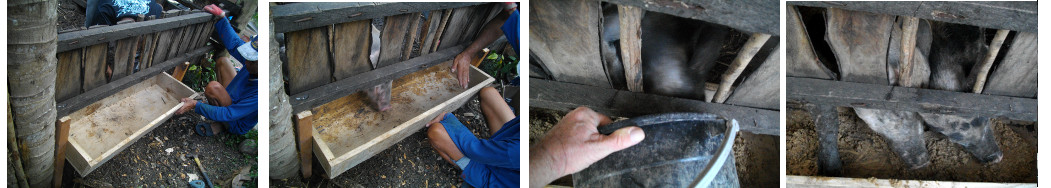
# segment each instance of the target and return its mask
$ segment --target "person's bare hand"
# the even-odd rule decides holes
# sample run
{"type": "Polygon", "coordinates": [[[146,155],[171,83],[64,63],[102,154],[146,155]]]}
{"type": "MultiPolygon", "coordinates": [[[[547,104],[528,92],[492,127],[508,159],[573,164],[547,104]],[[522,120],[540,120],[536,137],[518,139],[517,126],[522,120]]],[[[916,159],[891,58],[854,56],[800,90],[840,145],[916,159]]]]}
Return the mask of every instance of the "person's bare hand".
{"type": "Polygon", "coordinates": [[[466,52],[461,53],[456,56],[452,65],[451,70],[456,76],[458,80],[461,87],[465,89],[467,88],[469,81],[469,70],[470,64],[473,59],[471,52],[466,52]]]}
{"type": "Polygon", "coordinates": [[[433,119],[428,123],[427,122],[426,127],[428,127],[432,125],[433,124],[438,123],[443,120],[446,113],[439,113],[439,115],[433,119]]]}
{"type": "Polygon", "coordinates": [[[530,149],[530,187],[540,187],[558,178],[569,174],[576,173],[612,153],[632,146],[642,141],[646,137],[641,128],[633,126],[619,129],[609,135],[599,134],[597,127],[609,124],[611,120],[607,116],[597,113],[587,107],[580,107],[568,113],[568,114],[550,130],[546,134],[537,145],[530,149]]]}
{"type": "Polygon", "coordinates": [[[195,108],[196,102],[196,101],[190,98],[182,98],[181,101],[184,105],[179,109],[175,113],[180,115],[185,113],[195,108]]]}

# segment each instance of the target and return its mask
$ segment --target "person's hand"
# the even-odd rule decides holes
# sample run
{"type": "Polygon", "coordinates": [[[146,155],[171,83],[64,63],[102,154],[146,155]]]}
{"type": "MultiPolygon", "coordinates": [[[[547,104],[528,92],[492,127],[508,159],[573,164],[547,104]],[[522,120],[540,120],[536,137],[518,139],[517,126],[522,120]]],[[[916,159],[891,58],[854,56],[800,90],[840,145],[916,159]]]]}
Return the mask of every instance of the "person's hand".
{"type": "Polygon", "coordinates": [[[194,100],[190,98],[182,98],[181,101],[184,105],[179,109],[175,113],[180,115],[185,113],[195,108],[195,106],[197,101],[194,100]]]}
{"type": "Polygon", "coordinates": [[[216,16],[225,17],[225,12],[220,8],[214,4],[211,4],[204,7],[202,8],[206,11],[216,16]]]}
{"type": "Polygon", "coordinates": [[[471,53],[466,51],[461,53],[456,56],[452,65],[451,70],[456,76],[458,80],[461,87],[465,89],[467,88],[469,81],[469,70],[470,64],[473,58],[471,53]]]}
{"type": "Polygon", "coordinates": [[[433,124],[438,123],[443,120],[446,113],[439,113],[439,115],[433,119],[428,123],[427,123],[425,127],[428,127],[432,125],[433,124]]]}
{"type": "Polygon", "coordinates": [[[641,128],[633,126],[619,129],[609,135],[603,135],[598,132],[597,127],[609,124],[611,120],[607,116],[597,113],[587,107],[580,107],[568,113],[568,114],[550,130],[546,134],[537,145],[530,149],[530,186],[535,187],[541,187],[560,177],[580,171],[592,164],[612,153],[632,146],[642,141],[646,137],[641,128]]]}

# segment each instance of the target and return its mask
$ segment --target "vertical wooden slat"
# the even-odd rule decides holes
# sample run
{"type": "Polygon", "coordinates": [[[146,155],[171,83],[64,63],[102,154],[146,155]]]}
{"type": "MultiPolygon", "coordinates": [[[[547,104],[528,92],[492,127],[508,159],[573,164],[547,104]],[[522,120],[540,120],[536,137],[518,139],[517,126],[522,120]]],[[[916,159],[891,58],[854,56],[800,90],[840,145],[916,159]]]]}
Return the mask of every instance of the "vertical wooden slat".
{"type": "Polygon", "coordinates": [[[84,72],[83,75],[84,79],[82,88],[84,91],[88,91],[106,83],[106,65],[108,45],[107,43],[101,43],[85,48],[83,67],[84,72]]]}
{"type": "Polygon", "coordinates": [[[421,39],[421,56],[428,54],[432,52],[432,47],[436,41],[435,40],[437,34],[440,34],[438,30],[444,18],[448,11],[446,10],[432,10],[426,22],[428,24],[423,31],[425,35],[421,39]]]}
{"type": "Polygon", "coordinates": [[[406,60],[403,55],[405,47],[411,48],[411,46],[406,45],[408,31],[418,18],[418,14],[412,13],[386,17],[384,28],[381,34],[381,47],[379,60],[376,67],[382,67],[402,61],[406,60]]]}
{"type": "Polygon", "coordinates": [[[332,51],[333,73],[334,80],[339,80],[371,70],[372,68],[369,57],[372,42],[371,31],[371,20],[362,20],[358,21],[338,24],[333,25],[332,44],[332,49],[340,49],[332,51]]]}
{"type": "Polygon", "coordinates": [[[410,17],[407,21],[409,25],[409,29],[407,30],[408,34],[406,41],[405,47],[402,56],[403,57],[401,61],[409,60],[415,43],[417,41],[420,18],[421,13],[412,13],[410,17]]]}
{"type": "Polygon", "coordinates": [[[547,68],[554,80],[562,82],[568,82],[606,88],[613,87],[605,73],[599,42],[600,38],[600,28],[602,12],[600,2],[594,1],[537,1],[531,3],[532,8],[529,17],[530,30],[529,34],[530,46],[530,56],[547,68]]]}
{"type": "Polygon", "coordinates": [[[1037,79],[1038,75],[1038,37],[1036,33],[1022,32],[1017,32],[1014,36],[1011,43],[996,70],[990,73],[985,87],[981,93],[985,94],[1000,95],[1020,97],[1035,98],[1037,93],[1038,85],[1037,79]]]}
{"type": "Polygon", "coordinates": [[[56,143],[54,169],[53,187],[62,187],[63,174],[64,170],[65,162],[65,153],[68,141],[71,118],[67,116],[65,116],[56,121],[56,135],[55,133],[56,143]]]}
{"type": "Polygon", "coordinates": [[[904,20],[902,25],[901,54],[899,64],[899,79],[898,84],[906,86],[913,85],[911,79],[913,63],[913,55],[915,50],[916,44],[917,28],[919,24],[919,19],[915,17],[901,16],[904,20]]]}
{"type": "Polygon", "coordinates": [[[443,12],[442,18],[439,24],[435,34],[433,38],[432,39],[432,43],[429,48],[429,52],[434,52],[438,50],[440,45],[441,45],[441,39],[448,25],[448,23],[456,9],[445,9],[443,12]]]}
{"type": "MultiPolygon", "coordinates": [[[[139,49],[143,49],[139,53],[139,57],[138,62],[140,69],[145,69],[145,64],[148,64],[148,62],[152,62],[152,56],[153,56],[157,40],[157,33],[149,33],[151,34],[142,35],[141,40],[139,44],[140,45],[139,49]]],[[[152,20],[156,18],[153,16],[149,16],[144,19],[147,20],[152,20]]],[[[129,68],[133,70],[128,73],[131,74],[134,72],[134,67],[129,68]]]]}
{"type": "Polygon", "coordinates": [[[58,61],[55,90],[55,97],[57,103],[73,97],[81,93],[82,79],[82,63],[83,59],[82,57],[83,49],[76,49],[70,51],[59,53],[57,57],[58,61]]]}
{"type": "MultiPolygon", "coordinates": [[[[180,54],[183,49],[180,48],[184,43],[186,34],[189,27],[187,26],[183,26],[177,28],[171,29],[174,31],[172,35],[172,39],[169,45],[168,51],[167,58],[171,58],[175,57],[180,54]]],[[[176,14],[179,16],[185,15],[189,11],[180,11],[176,14]]]]}
{"type": "Polygon", "coordinates": [[[290,94],[296,94],[320,86],[329,82],[331,78],[332,70],[330,66],[327,31],[328,27],[320,27],[286,33],[287,40],[286,53],[288,57],[287,68],[289,79],[288,85],[290,94]]]}
{"type": "Polygon", "coordinates": [[[729,96],[730,89],[740,75],[754,56],[762,47],[771,36],[767,34],[755,33],[751,37],[744,45],[733,62],[728,69],[723,75],[722,82],[713,99],[714,102],[719,103],[724,103],[729,96]]]}
{"type": "Polygon", "coordinates": [[[137,44],[140,38],[139,36],[133,36],[126,39],[118,40],[116,47],[114,50],[114,63],[112,69],[112,73],[111,80],[116,80],[124,77],[131,74],[134,64],[135,53],[137,52],[137,44]]]}
{"type": "Polygon", "coordinates": [[[997,55],[1006,37],[1010,30],[998,30],[991,43],[989,47],[989,50],[982,62],[977,71],[978,76],[977,77],[973,90],[974,93],[982,93],[988,74],[997,55]]]}
{"type": "Polygon", "coordinates": [[[473,7],[462,7],[454,9],[451,14],[443,33],[440,38],[440,44],[438,44],[438,50],[453,46],[460,44],[460,40],[463,36],[467,27],[472,20],[475,10],[473,7]]]}
{"type": "Polygon", "coordinates": [[[297,143],[299,151],[299,157],[301,161],[301,170],[303,177],[309,179],[312,174],[312,158],[313,160],[312,151],[313,142],[312,135],[313,130],[312,121],[312,113],[308,110],[296,114],[296,131],[297,143]]]}
{"type": "Polygon", "coordinates": [[[780,59],[780,45],[777,45],[760,65],[735,88],[725,103],[735,105],[769,109],[780,109],[780,83],[779,65],[780,59]]]}
{"type": "Polygon", "coordinates": [[[634,92],[644,92],[641,62],[641,35],[640,30],[643,11],[639,8],[631,6],[618,5],[620,29],[620,39],[621,59],[624,69],[624,73],[628,90],[634,92]]]}

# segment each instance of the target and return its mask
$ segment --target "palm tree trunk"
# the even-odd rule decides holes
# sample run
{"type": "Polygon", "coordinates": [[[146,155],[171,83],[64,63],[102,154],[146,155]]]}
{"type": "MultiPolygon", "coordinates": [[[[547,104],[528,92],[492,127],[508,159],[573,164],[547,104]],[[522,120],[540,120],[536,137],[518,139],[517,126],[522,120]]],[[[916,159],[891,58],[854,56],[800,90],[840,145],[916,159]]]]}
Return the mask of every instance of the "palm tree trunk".
{"type": "Polygon", "coordinates": [[[56,47],[57,33],[56,28],[57,0],[9,0],[8,5],[8,55],[7,59],[9,99],[14,121],[16,134],[21,152],[26,174],[30,187],[51,187],[54,167],[55,129],[54,123],[57,115],[54,98],[56,73],[56,47]]]}
{"type": "Polygon", "coordinates": [[[284,84],[282,76],[282,62],[280,59],[279,43],[276,42],[272,19],[270,25],[270,68],[269,72],[270,88],[270,120],[269,125],[270,135],[270,153],[269,151],[270,178],[275,179],[283,179],[295,176],[300,168],[298,156],[296,150],[295,136],[291,120],[291,107],[288,101],[289,96],[285,93],[284,84]]]}

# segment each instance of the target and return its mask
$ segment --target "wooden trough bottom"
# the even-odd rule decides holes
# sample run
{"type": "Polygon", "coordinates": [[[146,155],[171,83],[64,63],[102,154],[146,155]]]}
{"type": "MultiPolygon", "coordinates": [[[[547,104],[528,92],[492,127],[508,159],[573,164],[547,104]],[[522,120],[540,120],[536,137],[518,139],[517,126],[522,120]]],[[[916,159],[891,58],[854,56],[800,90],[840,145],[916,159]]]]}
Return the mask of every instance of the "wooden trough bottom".
{"type": "Polygon", "coordinates": [[[138,139],[158,126],[169,118],[177,110],[183,106],[179,99],[186,97],[194,98],[198,94],[166,73],[162,73],[118,92],[72,113],[68,116],[71,120],[68,143],[70,147],[66,147],[66,157],[78,173],[83,176],[91,172],[132,144],[138,139]]]}
{"type": "Polygon", "coordinates": [[[854,188],[889,187],[985,187],[1022,188],[1037,187],[1036,183],[1000,183],[978,182],[963,182],[941,181],[911,180],[880,179],[870,178],[853,178],[831,177],[805,176],[800,176],[788,175],[785,182],[787,187],[799,187],[803,188],[818,187],[849,187],[854,188]]]}
{"type": "Polygon", "coordinates": [[[361,91],[317,107],[313,108],[313,149],[329,180],[425,127],[425,124],[441,113],[451,112],[464,104],[482,88],[493,82],[493,78],[473,66],[470,70],[470,81],[468,89],[461,89],[456,78],[449,71],[450,61],[409,74],[394,81],[392,88],[391,109],[385,112],[379,112],[368,105],[368,98],[361,91]]]}

